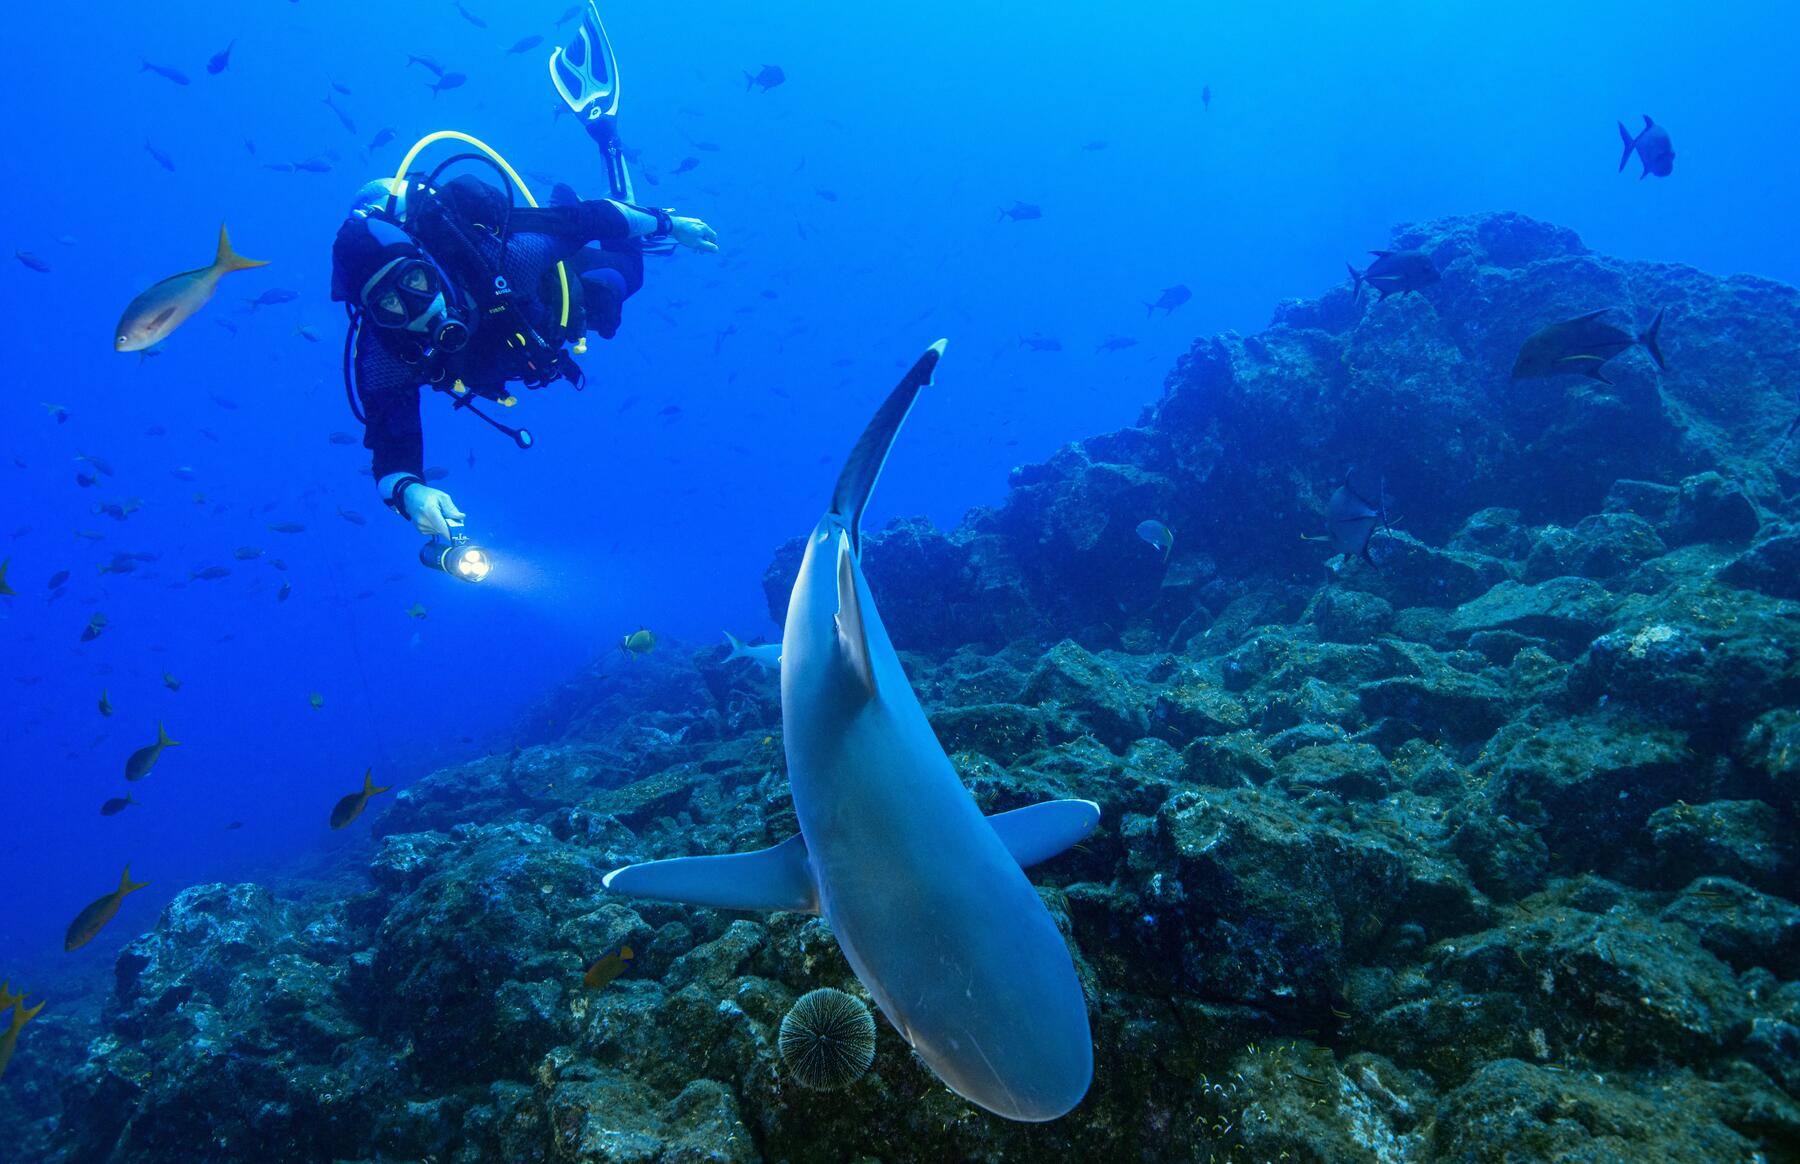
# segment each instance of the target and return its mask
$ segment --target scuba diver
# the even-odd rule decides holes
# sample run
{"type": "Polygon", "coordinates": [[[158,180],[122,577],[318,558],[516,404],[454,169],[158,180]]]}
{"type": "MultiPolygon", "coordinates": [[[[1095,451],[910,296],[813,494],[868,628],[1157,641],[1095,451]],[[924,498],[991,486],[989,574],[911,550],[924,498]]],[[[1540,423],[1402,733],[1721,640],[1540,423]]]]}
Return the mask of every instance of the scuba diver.
{"type": "Polygon", "coordinates": [[[553,52],[549,66],[555,86],[599,146],[613,197],[584,200],[559,182],[547,206],[539,206],[506,161],[473,137],[448,131],[432,134],[413,147],[395,175],[361,187],[333,244],[332,298],[345,303],[349,321],[344,352],[346,394],[364,432],[381,501],[433,539],[426,561],[437,537],[456,544],[464,516],[447,493],[425,482],[420,389],[449,393],[454,407],[469,410],[526,449],[530,432],[505,425],[475,407],[477,399],[509,407],[517,401],[508,386],[516,382],[535,390],[566,379],[579,390],[584,378],[572,355],[585,351],[587,330],[611,339],[620,325],[623,303],[642,286],[645,253],[666,253],[678,245],[704,252],[717,252],[716,235],[703,221],[636,203],[616,129],[618,72],[592,0],[572,44],[553,52]],[[457,154],[427,173],[408,169],[426,146],[446,139],[468,144],[479,152],[457,154]],[[443,171],[468,160],[489,165],[499,185],[466,174],[440,184],[443,171]]]}

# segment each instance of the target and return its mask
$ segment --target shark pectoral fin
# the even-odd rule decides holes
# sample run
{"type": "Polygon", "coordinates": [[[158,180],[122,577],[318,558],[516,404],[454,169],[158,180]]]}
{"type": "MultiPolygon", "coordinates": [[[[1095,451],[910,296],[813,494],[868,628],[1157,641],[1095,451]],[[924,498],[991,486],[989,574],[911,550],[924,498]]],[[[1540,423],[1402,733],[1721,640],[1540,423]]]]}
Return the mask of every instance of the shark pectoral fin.
{"type": "Polygon", "coordinates": [[[669,859],[626,866],[606,874],[602,885],[612,893],[715,908],[818,913],[818,899],[803,836],[798,834],[773,847],[751,853],[669,859]]]}
{"type": "Polygon", "coordinates": [[[1100,816],[1099,806],[1091,801],[1071,799],[1041,803],[987,817],[999,838],[1020,866],[1024,869],[1060,853],[1089,836],[1097,826],[1100,816]]]}
{"type": "Polygon", "coordinates": [[[840,656],[871,700],[878,695],[867,636],[867,629],[856,582],[855,565],[847,536],[839,542],[837,569],[838,607],[836,625],[840,656]]]}

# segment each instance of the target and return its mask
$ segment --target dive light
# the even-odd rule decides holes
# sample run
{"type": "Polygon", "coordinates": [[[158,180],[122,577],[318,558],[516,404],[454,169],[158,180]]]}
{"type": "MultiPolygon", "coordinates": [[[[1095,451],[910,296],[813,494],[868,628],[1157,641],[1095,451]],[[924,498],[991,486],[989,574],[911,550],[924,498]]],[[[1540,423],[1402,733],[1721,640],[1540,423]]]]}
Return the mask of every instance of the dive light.
{"type": "Polygon", "coordinates": [[[441,571],[457,579],[471,583],[479,583],[487,578],[492,568],[492,559],[488,552],[464,535],[456,534],[446,543],[434,538],[423,546],[420,553],[420,562],[428,568],[441,571]]]}

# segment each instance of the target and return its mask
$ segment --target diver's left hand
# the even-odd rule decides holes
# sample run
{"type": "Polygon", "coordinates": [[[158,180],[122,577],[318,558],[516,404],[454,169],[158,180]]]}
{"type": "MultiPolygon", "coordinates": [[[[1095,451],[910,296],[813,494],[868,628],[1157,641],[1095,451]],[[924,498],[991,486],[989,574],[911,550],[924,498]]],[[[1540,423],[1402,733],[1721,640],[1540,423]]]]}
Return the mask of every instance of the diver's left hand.
{"type": "Polygon", "coordinates": [[[680,216],[670,216],[670,236],[679,244],[695,250],[707,253],[715,253],[720,249],[717,243],[715,231],[700,219],[680,216]]]}

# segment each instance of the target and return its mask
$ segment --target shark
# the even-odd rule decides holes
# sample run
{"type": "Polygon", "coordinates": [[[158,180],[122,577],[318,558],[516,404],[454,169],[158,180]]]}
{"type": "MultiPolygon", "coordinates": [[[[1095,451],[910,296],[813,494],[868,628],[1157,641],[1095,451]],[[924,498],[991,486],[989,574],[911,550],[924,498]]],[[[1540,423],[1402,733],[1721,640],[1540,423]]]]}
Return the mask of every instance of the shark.
{"type": "Polygon", "coordinates": [[[728,631],[724,632],[731,649],[725,661],[729,662],[734,659],[746,659],[767,670],[779,670],[782,651],[782,643],[748,644],[728,631]]]}
{"type": "Polygon", "coordinates": [[[925,351],[882,404],[849,455],[826,511],[810,533],[786,613],[780,668],[784,745],[799,833],[770,848],[746,853],[676,858],[628,865],[604,875],[611,893],[718,908],[793,911],[823,915],[859,981],[917,1056],[955,1093],[999,1116],[1028,1123],[1054,1120],[1080,1104],[1092,1081],[1093,1047],[1087,1005],[1068,946],[1024,870],[1080,842],[1098,827],[1100,808],[1087,800],[1052,800],[984,817],[938,742],[886,632],[862,568],[861,518],[896,435],[945,350],[942,339],[925,351]]]}

